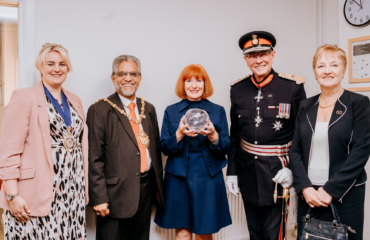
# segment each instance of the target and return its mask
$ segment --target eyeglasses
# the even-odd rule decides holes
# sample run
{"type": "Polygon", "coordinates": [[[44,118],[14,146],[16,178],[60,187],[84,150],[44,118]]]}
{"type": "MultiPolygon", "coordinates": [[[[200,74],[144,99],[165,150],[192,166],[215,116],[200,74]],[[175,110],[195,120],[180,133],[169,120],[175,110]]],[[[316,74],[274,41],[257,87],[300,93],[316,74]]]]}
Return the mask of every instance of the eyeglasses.
{"type": "Polygon", "coordinates": [[[121,71],[123,72],[117,72],[116,75],[121,78],[126,78],[129,74],[132,78],[136,78],[141,75],[140,73],[136,72],[127,72],[121,71]]]}
{"type": "Polygon", "coordinates": [[[256,61],[258,58],[259,56],[262,60],[266,60],[269,57],[270,53],[271,52],[261,52],[263,53],[255,54],[248,54],[245,56],[249,59],[248,60],[252,61],[256,61]]]}

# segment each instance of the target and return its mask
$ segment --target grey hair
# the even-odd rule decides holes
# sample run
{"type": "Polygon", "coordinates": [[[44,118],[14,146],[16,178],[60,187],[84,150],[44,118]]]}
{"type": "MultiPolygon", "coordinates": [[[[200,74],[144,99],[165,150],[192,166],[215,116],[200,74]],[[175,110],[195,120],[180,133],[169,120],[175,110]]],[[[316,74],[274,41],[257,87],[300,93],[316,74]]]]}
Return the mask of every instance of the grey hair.
{"type": "Polygon", "coordinates": [[[130,55],[121,55],[117,57],[116,57],[113,62],[112,67],[112,75],[115,75],[116,72],[118,67],[121,62],[130,61],[131,61],[135,62],[138,68],[138,71],[140,75],[141,73],[141,65],[140,61],[137,57],[130,55]]]}

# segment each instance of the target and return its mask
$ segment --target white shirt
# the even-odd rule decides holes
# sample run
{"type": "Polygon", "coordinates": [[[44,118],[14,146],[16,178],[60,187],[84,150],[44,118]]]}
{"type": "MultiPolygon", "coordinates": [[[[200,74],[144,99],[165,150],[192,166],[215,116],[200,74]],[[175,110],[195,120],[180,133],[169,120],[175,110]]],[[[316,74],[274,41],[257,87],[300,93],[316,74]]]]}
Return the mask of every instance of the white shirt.
{"type": "MultiPolygon", "coordinates": [[[[140,114],[138,110],[137,103],[137,98],[135,97],[133,101],[130,101],[130,100],[124,97],[119,94],[118,94],[124,107],[125,112],[129,115],[130,113],[130,108],[129,110],[128,105],[132,102],[135,104],[135,108],[134,109],[137,120],[139,118],[140,114]]],[[[148,162],[148,166],[146,170],[144,171],[148,171],[151,167],[151,163],[152,161],[150,156],[149,151],[150,150],[146,149],[147,158],[148,162]]],[[[143,130],[142,125],[140,122],[139,128],[143,130]]],[[[149,134],[148,132],[147,134],[149,134]]]]}
{"type": "Polygon", "coordinates": [[[316,122],[315,131],[313,139],[312,148],[311,158],[309,164],[308,175],[313,185],[322,186],[328,181],[329,175],[329,160],[328,137],[328,128],[329,122],[316,122]]]}

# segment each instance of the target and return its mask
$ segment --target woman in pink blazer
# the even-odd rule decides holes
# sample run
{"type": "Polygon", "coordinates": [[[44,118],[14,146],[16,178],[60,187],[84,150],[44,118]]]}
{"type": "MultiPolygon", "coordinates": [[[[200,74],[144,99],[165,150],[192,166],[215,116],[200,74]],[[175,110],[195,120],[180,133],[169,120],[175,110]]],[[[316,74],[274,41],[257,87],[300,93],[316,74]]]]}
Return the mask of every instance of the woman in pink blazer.
{"type": "Polygon", "coordinates": [[[10,101],[4,110],[4,116],[0,140],[0,177],[3,181],[3,186],[0,193],[0,207],[6,209],[5,224],[5,239],[86,239],[85,222],[85,206],[88,202],[88,180],[88,145],[87,138],[88,134],[81,100],[75,95],[63,89],[62,86],[71,68],[67,50],[59,44],[46,44],[42,48],[36,61],[36,67],[40,71],[42,79],[35,87],[14,90],[10,101]]]}

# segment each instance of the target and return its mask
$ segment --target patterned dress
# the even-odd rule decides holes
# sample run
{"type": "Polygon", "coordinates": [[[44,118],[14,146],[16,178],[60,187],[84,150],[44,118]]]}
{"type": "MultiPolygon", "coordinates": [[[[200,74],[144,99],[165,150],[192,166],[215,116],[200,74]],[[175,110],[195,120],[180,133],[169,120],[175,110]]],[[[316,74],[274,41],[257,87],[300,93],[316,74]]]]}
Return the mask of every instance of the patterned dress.
{"type": "Polygon", "coordinates": [[[53,199],[49,215],[44,217],[30,217],[30,220],[26,222],[20,222],[7,211],[5,223],[5,239],[10,240],[49,240],[86,239],[85,218],[85,180],[82,151],[80,141],[83,129],[82,120],[69,102],[72,120],[73,129],[71,132],[77,142],[77,146],[70,154],[65,148],[63,142],[68,133],[67,128],[61,116],[55,109],[51,103],[46,97],[48,110],[50,126],[50,134],[54,167],[53,199]]]}

